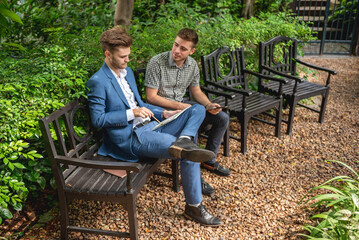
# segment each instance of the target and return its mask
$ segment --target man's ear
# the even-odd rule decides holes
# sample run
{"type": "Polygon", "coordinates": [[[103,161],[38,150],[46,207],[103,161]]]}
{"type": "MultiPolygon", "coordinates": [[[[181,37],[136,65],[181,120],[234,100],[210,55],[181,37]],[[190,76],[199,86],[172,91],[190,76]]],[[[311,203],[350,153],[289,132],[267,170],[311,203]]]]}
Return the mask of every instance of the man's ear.
{"type": "Polygon", "coordinates": [[[111,56],[111,54],[109,50],[106,50],[104,53],[104,54],[106,58],[111,56]]]}
{"type": "Polygon", "coordinates": [[[190,55],[192,55],[195,51],[197,49],[193,48],[190,50],[190,55]]]}

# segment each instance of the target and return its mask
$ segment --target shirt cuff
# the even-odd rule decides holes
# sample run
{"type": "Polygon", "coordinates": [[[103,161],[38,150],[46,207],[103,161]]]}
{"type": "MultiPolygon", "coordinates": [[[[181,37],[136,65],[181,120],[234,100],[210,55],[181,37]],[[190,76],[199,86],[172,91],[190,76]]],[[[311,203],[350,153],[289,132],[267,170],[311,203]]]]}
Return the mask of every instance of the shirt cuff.
{"type": "Polygon", "coordinates": [[[127,121],[130,121],[134,119],[135,117],[132,109],[127,109],[126,112],[127,117],[127,121]]]}

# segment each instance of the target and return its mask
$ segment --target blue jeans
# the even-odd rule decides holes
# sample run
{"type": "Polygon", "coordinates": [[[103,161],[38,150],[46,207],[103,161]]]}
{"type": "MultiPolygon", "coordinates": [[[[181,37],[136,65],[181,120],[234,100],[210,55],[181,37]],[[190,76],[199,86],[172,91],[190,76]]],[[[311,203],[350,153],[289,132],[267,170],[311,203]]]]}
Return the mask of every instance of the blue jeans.
{"type": "Polygon", "coordinates": [[[228,114],[222,111],[221,111],[216,115],[214,115],[208,112],[206,112],[206,116],[203,122],[201,127],[204,127],[208,125],[212,125],[210,130],[209,130],[207,142],[206,147],[206,149],[213,151],[215,153],[215,157],[211,160],[210,159],[209,163],[214,163],[216,162],[217,154],[221,144],[224,135],[227,128],[229,124],[229,118],[228,114]]]}
{"type": "MultiPolygon", "coordinates": [[[[221,110],[218,114],[214,115],[206,111],[206,115],[201,127],[205,129],[207,125],[211,125],[208,136],[206,147],[206,149],[210,150],[215,153],[215,157],[209,161],[207,162],[210,163],[214,163],[216,162],[217,154],[221,144],[224,135],[227,128],[229,124],[229,115],[221,110]]],[[[182,101],[189,104],[196,104],[196,102],[192,101],[182,101]]],[[[196,140],[194,141],[197,141],[197,137],[196,135],[196,140]]]]}
{"type": "MultiPolygon", "coordinates": [[[[152,130],[158,123],[154,121],[140,128],[134,130],[135,136],[132,143],[132,150],[134,154],[140,157],[161,158],[171,158],[168,152],[168,149],[179,136],[186,136],[195,137],[196,134],[205,116],[205,111],[204,107],[198,104],[195,104],[180,115],[177,119],[153,131],[152,130]]],[[[200,165],[201,164],[184,159],[180,159],[180,164],[181,176],[183,189],[187,204],[197,204],[202,202],[201,184],[200,175],[200,165]]]]}

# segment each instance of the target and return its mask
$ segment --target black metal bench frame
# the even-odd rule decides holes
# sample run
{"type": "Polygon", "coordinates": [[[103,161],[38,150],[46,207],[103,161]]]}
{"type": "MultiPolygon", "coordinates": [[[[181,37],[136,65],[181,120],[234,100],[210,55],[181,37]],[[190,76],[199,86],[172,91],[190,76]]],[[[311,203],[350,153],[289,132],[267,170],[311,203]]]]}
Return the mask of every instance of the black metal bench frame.
{"type": "Polygon", "coordinates": [[[223,106],[228,106],[229,111],[231,116],[235,116],[241,124],[240,137],[229,135],[229,136],[241,142],[241,152],[246,154],[247,148],[247,133],[248,123],[250,119],[257,120],[275,127],[275,136],[280,138],[281,134],[282,100],[281,91],[287,80],[284,80],[262,75],[258,73],[247,70],[245,66],[244,51],[243,47],[232,50],[228,47],[221,47],[209,54],[201,57],[201,60],[205,86],[209,89],[218,91],[221,94],[207,92],[209,99],[214,102],[218,103],[223,106]],[[247,75],[251,75],[258,78],[266,78],[278,82],[278,95],[272,96],[254,91],[249,88],[247,81],[247,75]],[[275,118],[275,122],[258,117],[261,114],[265,114],[275,118]],[[276,114],[274,115],[268,112],[273,109],[276,109],[276,114]],[[226,70],[228,71],[222,74],[222,70],[226,70]],[[221,69],[221,65],[224,69],[221,69]]]}
{"type": "Polygon", "coordinates": [[[113,236],[124,238],[138,239],[138,233],[136,210],[136,200],[139,192],[153,174],[158,174],[173,179],[173,191],[179,192],[178,160],[172,160],[172,174],[156,172],[157,168],[167,159],[146,159],[136,163],[119,161],[113,158],[100,156],[96,154],[101,142],[101,136],[100,131],[91,127],[87,106],[84,99],[80,100],[75,100],[39,121],[40,126],[47,154],[51,162],[52,170],[56,183],[58,193],[61,216],[61,239],[68,239],[68,234],[70,231],[113,236]],[[128,213],[129,228],[129,232],[122,232],[74,226],[70,225],[69,220],[69,212],[68,205],[73,199],[94,200],[110,202],[121,204],[128,213]],[[86,125],[86,134],[80,137],[75,133],[74,126],[75,117],[79,114],[87,121],[86,125]],[[126,171],[127,175],[123,178],[107,173],[102,169],[121,169],[126,171]]]}
{"type": "MultiPolygon", "coordinates": [[[[280,76],[285,78],[289,82],[283,88],[282,94],[285,101],[285,107],[289,106],[289,114],[287,119],[282,119],[283,122],[287,124],[286,134],[292,135],[292,130],[295,111],[297,105],[301,106],[315,112],[319,113],[318,123],[323,123],[330,87],[330,79],[331,75],[337,75],[336,71],[311,64],[305,62],[297,58],[298,41],[296,39],[283,36],[278,36],[265,42],[261,42],[259,46],[259,70],[263,75],[270,76],[280,76]],[[307,81],[297,76],[297,64],[300,64],[312,69],[325,72],[328,74],[325,85],[307,81]],[[315,96],[322,96],[320,110],[308,106],[304,104],[299,103],[300,100],[315,96]],[[279,49],[280,56],[276,55],[276,48],[279,49]]],[[[274,95],[278,95],[278,83],[271,81],[265,81],[261,78],[259,81],[259,92],[268,93],[274,95]]]]}

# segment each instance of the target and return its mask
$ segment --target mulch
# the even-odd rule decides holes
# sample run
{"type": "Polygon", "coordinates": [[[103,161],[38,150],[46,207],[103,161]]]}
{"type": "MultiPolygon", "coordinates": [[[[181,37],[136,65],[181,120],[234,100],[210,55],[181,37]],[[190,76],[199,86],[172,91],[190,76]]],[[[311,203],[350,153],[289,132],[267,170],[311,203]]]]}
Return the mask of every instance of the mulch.
{"type": "MultiPolygon", "coordinates": [[[[221,218],[226,224],[217,228],[205,227],[184,218],[183,213],[185,203],[183,192],[176,193],[171,190],[169,181],[158,176],[153,176],[140,193],[137,206],[139,233],[140,239],[304,239],[299,235],[304,232],[302,225],[315,222],[309,218],[316,212],[308,207],[309,203],[299,204],[300,200],[307,194],[310,189],[336,176],[351,174],[341,165],[327,160],[341,160],[356,169],[359,155],[359,57],[311,57],[303,60],[325,67],[337,70],[339,74],[332,78],[330,94],[324,124],[318,123],[318,115],[303,108],[297,108],[292,136],[284,134],[286,125],[282,124],[282,137],[279,139],[274,136],[274,128],[255,121],[250,121],[248,133],[248,152],[244,155],[240,153],[240,143],[233,139],[230,140],[230,157],[223,157],[221,148],[218,162],[231,169],[232,175],[228,177],[220,177],[206,171],[201,171],[204,178],[216,189],[216,193],[210,197],[204,196],[204,204],[210,212],[221,218]]],[[[88,205],[81,201],[74,201],[71,205],[71,221],[77,224],[108,229],[126,230],[126,214],[119,205],[100,202],[92,202],[88,205]]],[[[43,226],[27,228],[22,239],[59,239],[59,213],[56,208],[52,213],[54,218],[43,226]]],[[[69,239],[113,239],[112,237],[85,235],[74,232],[69,239]]],[[[320,75],[310,81],[324,83],[326,76],[320,75]]],[[[231,129],[238,132],[240,128],[234,119],[231,123],[231,129]]],[[[162,165],[163,170],[169,170],[169,165],[162,165]]],[[[314,106],[317,99],[313,99],[314,106]]]]}

